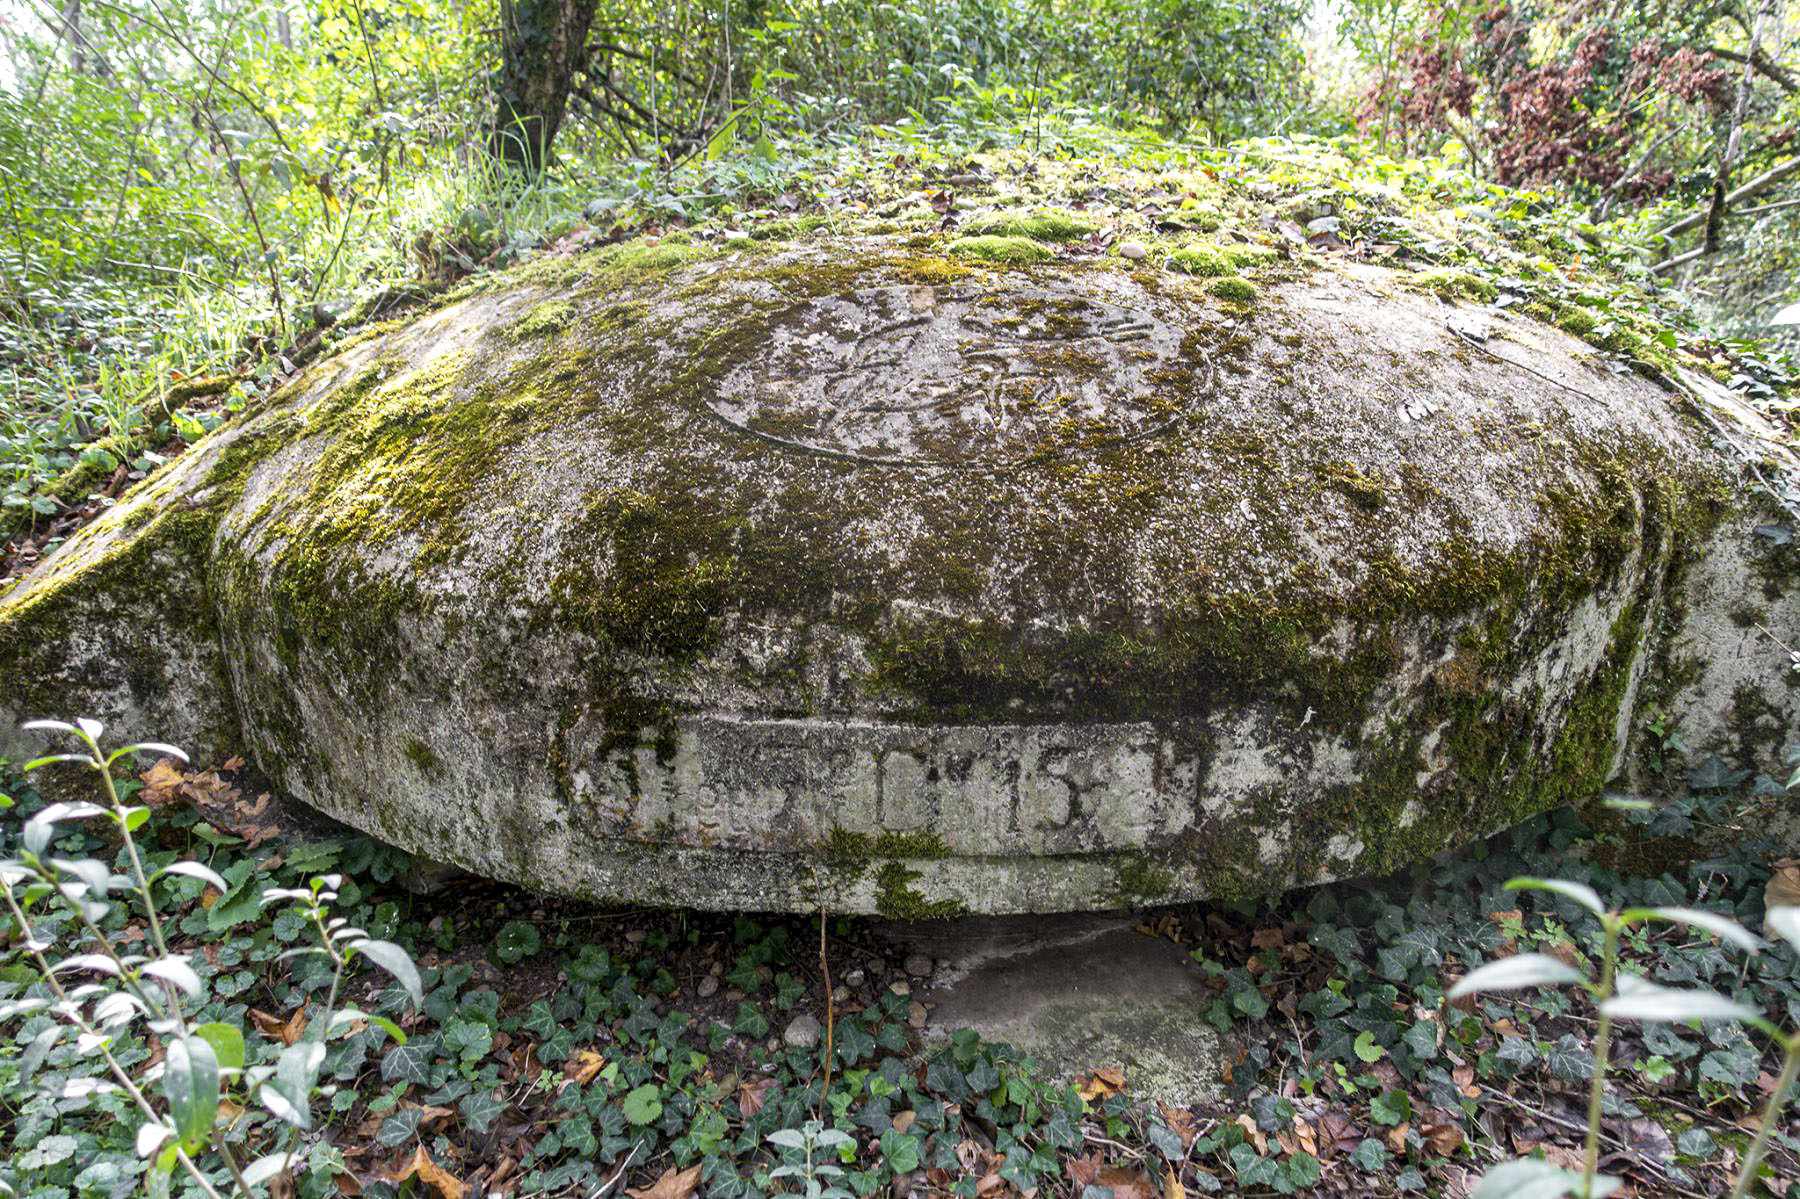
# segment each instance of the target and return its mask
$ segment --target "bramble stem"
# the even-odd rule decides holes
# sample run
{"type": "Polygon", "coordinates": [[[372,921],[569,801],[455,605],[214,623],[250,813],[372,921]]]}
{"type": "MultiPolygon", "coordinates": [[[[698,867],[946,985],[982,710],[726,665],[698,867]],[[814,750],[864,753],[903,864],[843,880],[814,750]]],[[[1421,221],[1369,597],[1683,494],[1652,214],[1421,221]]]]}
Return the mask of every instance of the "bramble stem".
{"type": "Polygon", "coordinates": [[[1731,1193],[1731,1199],[1742,1199],[1755,1175],[1774,1128],[1785,1109],[1789,1093],[1800,1069],[1800,1032],[1785,1040],[1786,1053],[1782,1071],[1769,1098],[1757,1133],[1743,1160],[1738,1178],[1731,1193]]]}
{"type": "Polygon", "coordinates": [[[1594,1046],[1594,1074],[1590,1090],[1584,1146],[1582,1195],[1591,1199],[1598,1161],[1598,1138],[1603,1109],[1604,1079],[1608,1064],[1610,1041],[1610,1019],[1602,1005],[1611,996],[1618,945],[1622,924],[1609,913],[1602,918],[1605,933],[1601,974],[1595,994],[1598,1015],[1594,1046]]]}

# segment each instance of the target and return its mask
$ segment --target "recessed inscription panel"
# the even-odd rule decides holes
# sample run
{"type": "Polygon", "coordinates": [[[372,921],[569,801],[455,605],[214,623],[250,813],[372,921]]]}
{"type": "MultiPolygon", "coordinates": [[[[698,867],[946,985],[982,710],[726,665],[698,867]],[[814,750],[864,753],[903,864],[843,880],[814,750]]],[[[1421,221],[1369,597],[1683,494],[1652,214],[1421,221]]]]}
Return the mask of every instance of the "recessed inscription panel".
{"type": "Polygon", "coordinates": [[[1211,368],[1197,352],[1184,352],[1181,332],[1138,309],[1050,290],[986,290],[969,286],[891,286],[802,301],[768,319],[768,338],[728,365],[708,401],[714,412],[735,427],[794,448],[887,463],[975,464],[1099,446],[1156,435],[1170,427],[1211,383],[1211,368]]]}

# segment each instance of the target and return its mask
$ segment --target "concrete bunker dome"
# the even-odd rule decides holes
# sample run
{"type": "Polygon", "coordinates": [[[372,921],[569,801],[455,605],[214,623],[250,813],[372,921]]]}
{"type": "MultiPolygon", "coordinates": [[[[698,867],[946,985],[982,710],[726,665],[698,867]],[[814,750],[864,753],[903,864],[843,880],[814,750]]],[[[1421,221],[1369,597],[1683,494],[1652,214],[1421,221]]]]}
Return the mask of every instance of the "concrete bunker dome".
{"type": "Polygon", "coordinates": [[[1725,616],[1758,516],[1679,399],[1646,379],[1603,371],[1574,337],[1525,317],[1492,312],[1472,335],[1459,311],[1380,267],[1268,273],[1256,299],[1118,260],[999,267],[864,238],[645,261],[617,252],[502,277],[420,319],[343,348],[246,420],[184,454],[0,601],[10,716],[79,709],[212,755],[243,750],[288,794],[419,854],[548,891],[704,906],[931,914],[1096,908],[1262,890],[1396,867],[1597,790],[1625,765],[1643,697],[1690,714],[1690,745],[1742,744],[1718,718],[1747,686],[1793,727],[1794,693],[1742,666],[1753,633],[1725,616]]]}

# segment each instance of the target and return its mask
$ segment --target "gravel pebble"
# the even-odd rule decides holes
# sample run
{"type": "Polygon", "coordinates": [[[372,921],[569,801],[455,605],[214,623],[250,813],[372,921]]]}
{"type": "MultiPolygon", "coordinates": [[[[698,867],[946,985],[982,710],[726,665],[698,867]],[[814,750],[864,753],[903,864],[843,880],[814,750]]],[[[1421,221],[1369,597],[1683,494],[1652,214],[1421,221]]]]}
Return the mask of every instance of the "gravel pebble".
{"type": "Polygon", "coordinates": [[[822,1036],[823,1028],[820,1022],[813,1016],[804,1013],[793,1018],[782,1033],[782,1042],[791,1048],[808,1049],[816,1047],[822,1036]]]}
{"type": "Polygon", "coordinates": [[[708,998],[717,993],[720,986],[719,978],[710,974],[703,977],[699,982],[696,994],[701,998],[708,998]]]}
{"type": "Polygon", "coordinates": [[[933,960],[930,956],[923,954],[913,954],[906,958],[904,964],[905,973],[914,978],[926,978],[933,973],[934,965],[933,960]]]}

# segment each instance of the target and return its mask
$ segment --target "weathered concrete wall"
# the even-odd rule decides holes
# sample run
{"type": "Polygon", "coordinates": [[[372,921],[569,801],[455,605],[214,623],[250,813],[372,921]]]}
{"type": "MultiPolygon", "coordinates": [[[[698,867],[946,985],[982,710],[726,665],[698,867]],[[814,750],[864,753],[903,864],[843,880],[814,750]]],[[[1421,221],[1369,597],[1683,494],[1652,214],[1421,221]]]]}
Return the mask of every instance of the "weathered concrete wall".
{"type": "MultiPolygon", "coordinates": [[[[701,905],[929,914],[1069,909],[1247,891],[1393,868],[1595,790],[1630,767],[1630,735],[1650,701],[1678,712],[1691,746],[1745,755],[1795,725],[1800,703],[1741,611],[1743,572],[1757,572],[1766,619],[1799,628],[1787,578],[1750,531],[1757,519],[1685,398],[1590,362],[1582,342],[1527,317],[1456,309],[1379,269],[1270,276],[1252,304],[1218,299],[1195,282],[1115,263],[992,269],[867,241],[646,265],[603,256],[504,282],[326,361],[260,413],[184,455],[0,603],[8,714],[84,711],[209,754],[244,749],[291,795],[417,852],[547,890],[701,905]]],[[[1727,405],[1719,415],[1749,444],[1765,433],[1727,405]]]]}

